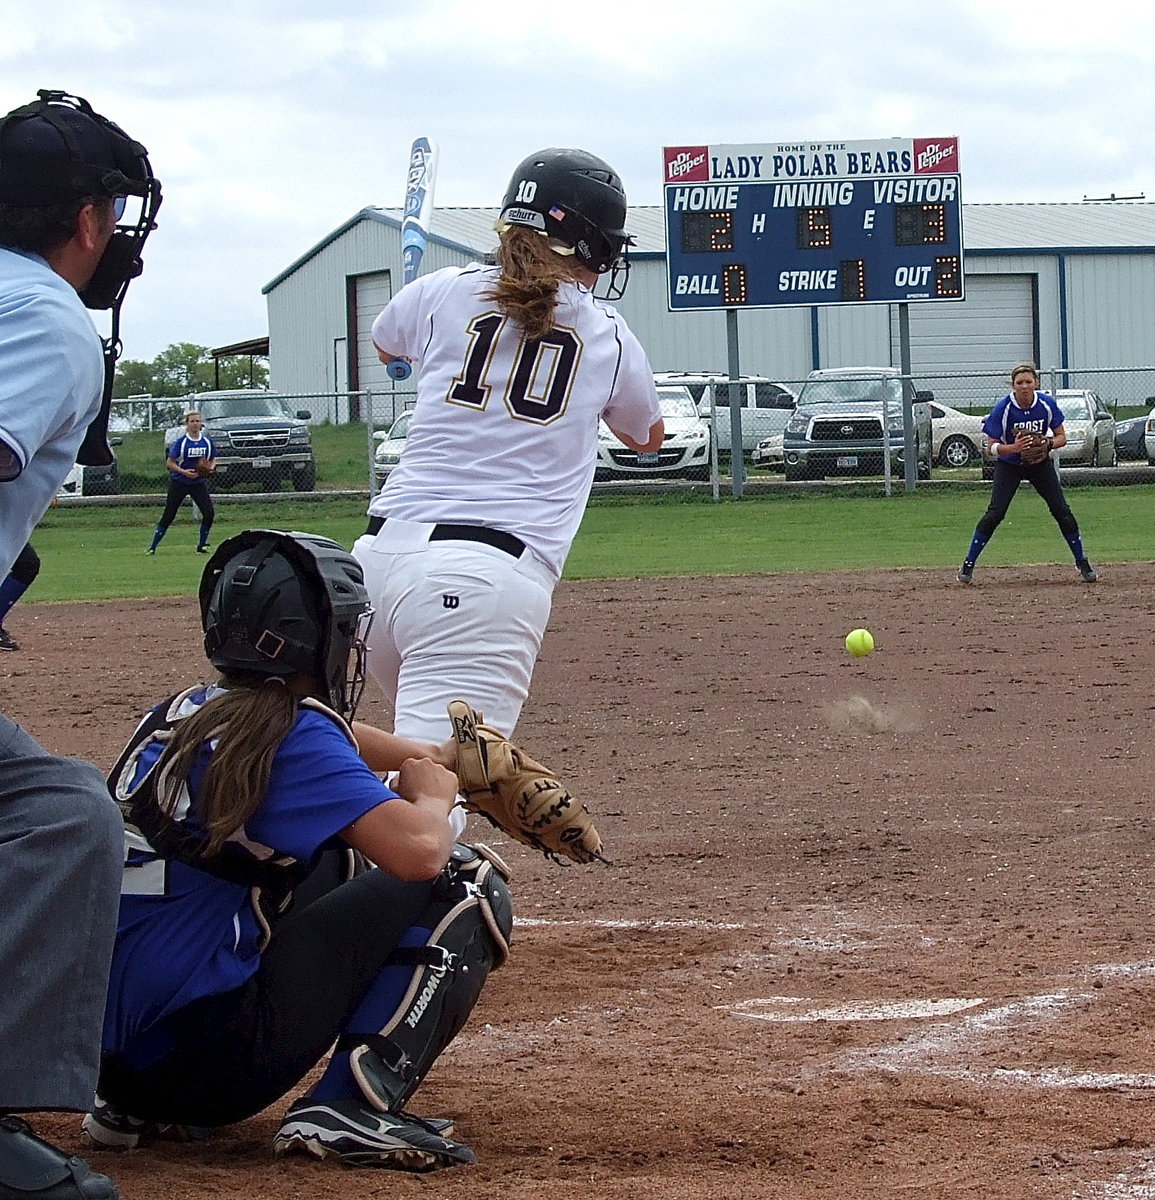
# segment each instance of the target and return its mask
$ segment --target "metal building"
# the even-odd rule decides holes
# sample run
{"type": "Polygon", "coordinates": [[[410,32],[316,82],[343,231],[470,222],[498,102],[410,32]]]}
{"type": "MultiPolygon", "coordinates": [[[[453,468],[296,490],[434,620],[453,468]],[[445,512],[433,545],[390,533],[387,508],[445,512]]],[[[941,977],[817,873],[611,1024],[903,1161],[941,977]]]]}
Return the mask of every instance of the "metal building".
{"type": "MultiPolygon", "coordinates": [[[[1155,203],[1088,202],[1064,204],[964,204],[965,301],[909,304],[912,370],[927,377],[962,370],[1003,375],[1013,362],[1029,358],[1044,368],[1138,367],[1155,362],[1155,203]]],[[[347,391],[391,386],[369,340],[369,326],[401,280],[400,209],[365,208],[286,268],[266,286],[270,344],[270,386],[281,392],[347,391]]],[[[898,365],[899,353],[897,305],[840,306],[740,311],[738,325],[742,372],[798,381],[816,366],[898,365]]],[[[725,370],[727,361],[724,313],[670,313],[666,305],[664,209],[655,206],[631,208],[628,225],[636,240],[629,289],[618,305],[645,347],[655,370],[725,370]]],[[[473,261],[493,250],[496,208],[447,208],[435,210],[422,272],[473,261]]]]}

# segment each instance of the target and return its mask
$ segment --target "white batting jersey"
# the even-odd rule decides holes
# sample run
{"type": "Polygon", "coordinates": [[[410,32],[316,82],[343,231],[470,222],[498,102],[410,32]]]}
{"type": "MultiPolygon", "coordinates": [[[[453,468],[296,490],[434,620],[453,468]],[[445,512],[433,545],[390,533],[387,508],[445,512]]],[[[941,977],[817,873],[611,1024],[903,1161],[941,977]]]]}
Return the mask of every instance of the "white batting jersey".
{"type": "Polygon", "coordinates": [[[464,268],[447,268],[419,278],[403,288],[373,323],[373,343],[387,354],[412,359],[420,368],[416,405],[401,460],[369,507],[371,515],[418,522],[486,525],[515,534],[559,575],[581,520],[594,474],[599,419],[641,443],[661,416],[651,367],[641,346],[618,312],[578,283],[560,285],[553,330],[539,341],[528,341],[519,325],[486,296],[499,277],[499,268],[473,264],[464,268]]]}

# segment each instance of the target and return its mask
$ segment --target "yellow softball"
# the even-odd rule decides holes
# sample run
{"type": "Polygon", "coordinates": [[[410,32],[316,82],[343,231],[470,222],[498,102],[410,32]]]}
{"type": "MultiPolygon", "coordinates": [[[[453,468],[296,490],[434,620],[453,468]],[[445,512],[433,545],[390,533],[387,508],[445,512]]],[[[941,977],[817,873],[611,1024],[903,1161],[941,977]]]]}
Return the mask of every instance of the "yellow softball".
{"type": "Polygon", "coordinates": [[[845,639],[845,646],[851,656],[857,658],[866,656],[872,653],[875,647],[874,637],[866,628],[857,628],[848,633],[845,639]]]}

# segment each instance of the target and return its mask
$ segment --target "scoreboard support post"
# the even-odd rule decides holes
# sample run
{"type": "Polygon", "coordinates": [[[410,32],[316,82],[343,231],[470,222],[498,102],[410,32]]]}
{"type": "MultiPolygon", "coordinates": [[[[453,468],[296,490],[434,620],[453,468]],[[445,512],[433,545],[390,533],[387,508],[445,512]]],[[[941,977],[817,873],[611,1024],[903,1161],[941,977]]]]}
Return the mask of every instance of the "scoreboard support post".
{"type": "Polygon", "coordinates": [[[738,311],[733,308],[726,308],[727,347],[727,365],[730,378],[735,384],[730,390],[729,416],[731,433],[731,490],[735,498],[740,498],[743,492],[746,477],[742,428],[742,410],[739,402],[739,386],[736,382],[740,377],[738,325],[738,311]]]}

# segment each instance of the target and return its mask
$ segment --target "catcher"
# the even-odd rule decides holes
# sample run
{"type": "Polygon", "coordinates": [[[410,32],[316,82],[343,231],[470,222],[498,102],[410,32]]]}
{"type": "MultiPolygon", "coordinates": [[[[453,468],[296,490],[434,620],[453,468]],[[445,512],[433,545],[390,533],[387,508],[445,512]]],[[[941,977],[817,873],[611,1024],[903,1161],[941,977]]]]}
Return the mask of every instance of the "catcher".
{"type": "Polygon", "coordinates": [[[990,504],[976,526],[972,540],[956,578],[961,584],[972,585],[975,565],[980,554],[1002,521],[1021,482],[1028,481],[1045,501],[1071,551],[1082,580],[1093,584],[1099,577],[1087,558],[1076,519],[1066,500],[1051,452],[1066,446],[1065,416],[1052,396],[1038,390],[1040,379],[1034,364],[1021,363],[1011,373],[1012,391],[994,406],[982,427],[989,441],[989,451],[995,462],[990,504]]]}
{"type": "Polygon", "coordinates": [[[292,1090],[337,1045],[318,1083],[288,1107],[272,1144],[277,1153],[301,1152],[353,1166],[428,1171],[476,1161],[445,1119],[420,1120],[404,1107],[435,1061],[468,1019],[489,973],[507,957],[513,915],[502,862],[484,848],[455,843],[448,816],[457,802],[458,778],[443,765],[456,749],[411,741],[352,721],[363,683],[364,640],[372,615],[359,564],[335,542],[305,534],[253,529],[226,540],[208,561],[199,590],[206,655],[220,674],[216,683],[185,688],[147,713],[108,778],[125,820],[125,872],[104,1028],[98,1098],[82,1129],[94,1148],[128,1149],[148,1138],[207,1135],[213,1127],[245,1120],[292,1090]],[[375,772],[398,771],[396,791],[385,786],[375,772]]]}
{"type": "Polygon", "coordinates": [[[199,510],[201,519],[196,553],[207,553],[209,535],[215,516],[215,509],[207,482],[216,469],[216,449],[212,439],[203,429],[203,420],[200,412],[190,411],[184,418],[184,433],[176,437],[166,448],[166,466],[170,473],[165,507],[146,554],[153,555],[186,498],[190,498],[199,510]]]}

